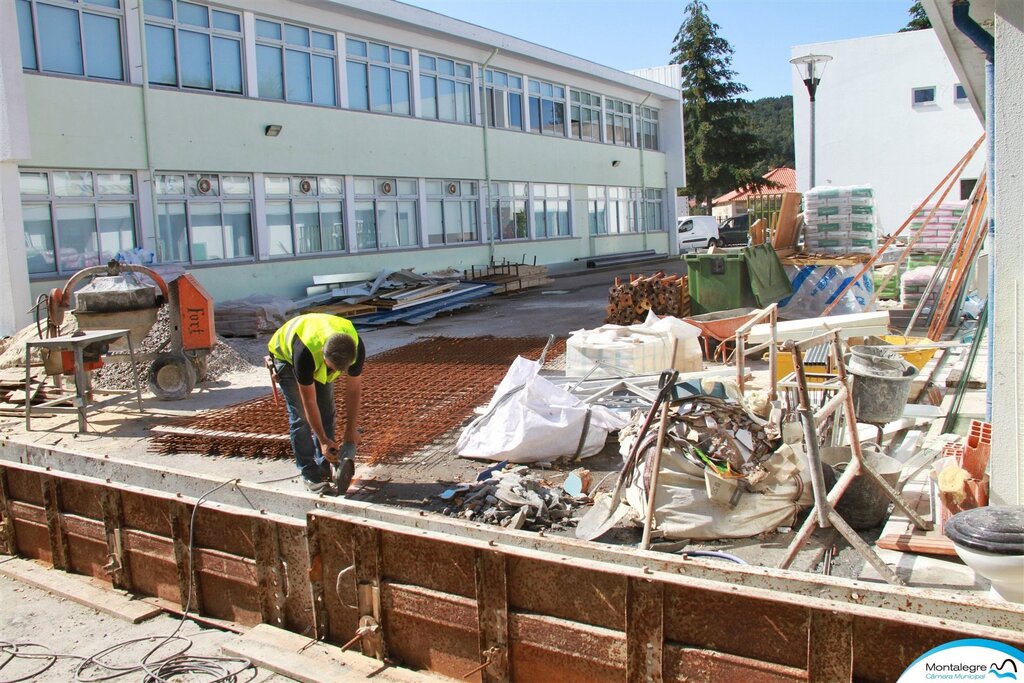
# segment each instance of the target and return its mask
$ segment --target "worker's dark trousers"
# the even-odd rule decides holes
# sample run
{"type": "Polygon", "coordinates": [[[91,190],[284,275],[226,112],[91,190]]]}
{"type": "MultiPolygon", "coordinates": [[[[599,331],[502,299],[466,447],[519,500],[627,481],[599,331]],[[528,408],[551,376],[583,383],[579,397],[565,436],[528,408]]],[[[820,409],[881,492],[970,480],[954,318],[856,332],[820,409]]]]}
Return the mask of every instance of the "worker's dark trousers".
{"type": "MultiPolygon", "coordinates": [[[[314,482],[319,482],[330,478],[330,466],[322,454],[319,443],[305,419],[297,381],[294,374],[292,365],[279,360],[274,360],[278,384],[285,399],[289,420],[289,431],[291,443],[297,466],[305,479],[314,482]]],[[[335,433],[335,407],[333,383],[323,384],[314,381],[317,405],[326,434],[333,440],[335,433]]]]}

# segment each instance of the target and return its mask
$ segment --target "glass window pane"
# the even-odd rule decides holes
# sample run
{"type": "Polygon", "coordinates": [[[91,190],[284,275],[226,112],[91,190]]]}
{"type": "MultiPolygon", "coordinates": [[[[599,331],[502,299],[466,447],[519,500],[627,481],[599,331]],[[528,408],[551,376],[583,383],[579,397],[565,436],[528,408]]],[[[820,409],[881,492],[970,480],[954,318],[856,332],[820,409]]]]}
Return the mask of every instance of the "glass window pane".
{"type": "Polygon", "coordinates": [[[210,35],[180,30],[178,36],[180,49],[179,58],[181,69],[181,86],[205,89],[213,89],[210,43],[210,35]]]}
{"type": "Polygon", "coordinates": [[[541,131],[541,99],[538,97],[530,97],[530,130],[535,131],[541,131]]]}
{"type": "Polygon", "coordinates": [[[223,175],[221,178],[221,186],[224,195],[243,195],[247,196],[251,195],[251,177],[243,175],[223,175]]]}
{"type": "Polygon", "coordinates": [[[456,74],[458,77],[467,79],[471,78],[471,68],[469,64],[456,63],[456,74]]]}
{"type": "Polygon", "coordinates": [[[22,172],[20,175],[20,190],[22,195],[48,195],[49,193],[47,174],[44,172],[22,172]]]}
{"type": "Polygon", "coordinates": [[[184,176],[180,175],[157,175],[157,194],[162,195],[182,195],[185,193],[184,184],[184,176]]]}
{"type": "Polygon", "coordinates": [[[222,92],[242,93],[242,80],[241,47],[240,41],[218,37],[213,37],[215,89],[222,92]]]}
{"type": "Polygon", "coordinates": [[[365,195],[372,195],[375,193],[374,180],[369,178],[357,178],[354,182],[354,190],[356,194],[365,195]]]}
{"type": "Polygon", "coordinates": [[[224,259],[223,238],[220,204],[216,203],[190,203],[189,210],[191,222],[192,244],[192,262],[214,260],[224,259]]]}
{"type": "Polygon", "coordinates": [[[91,172],[53,172],[54,192],[55,195],[61,197],[85,197],[93,195],[93,185],[91,172]]]}
{"type": "Polygon", "coordinates": [[[425,217],[428,241],[428,245],[438,245],[444,243],[443,202],[439,201],[430,201],[427,204],[425,217]]]}
{"type": "Polygon", "coordinates": [[[297,253],[301,254],[308,253],[316,253],[321,251],[321,236],[318,206],[316,202],[295,202],[293,207],[295,225],[297,232],[297,253]]]}
{"type": "Polygon", "coordinates": [[[370,66],[371,79],[370,90],[370,106],[371,110],[379,112],[391,112],[391,90],[390,69],[379,66],[370,66]]]}
{"type": "Polygon", "coordinates": [[[310,194],[315,195],[317,194],[317,183],[315,177],[291,177],[291,194],[296,195],[310,194]],[[307,189],[303,190],[303,185],[305,185],[307,189]]]}
{"type": "Polygon", "coordinates": [[[54,256],[54,245],[49,205],[24,205],[22,211],[28,267],[29,274],[55,272],[56,268],[54,256]]]}
{"type": "Polygon", "coordinates": [[[188,261],[188,251],[185,212],[185,203],[159,203],[157,210],[158,215],[156,261],[163,263],[188,261]]]}
{"type": "Polygon", "coordinates": [[[274,256],[289,255],[293,253],[293,239],[290,202],[266,202],[266,212],[269,235],[269,255],[274,256]]]}
{"type": "Polygon", "coordinates": [[[418,223],[416,205],[417,201],[401,201],[397,203],[398,207],[398,212],[397,216],[398,222],[398,227],[399,246],[413,246],[419,244],[418,231],[418,223]]]}
{"type": "Polygon", "coordinates": [[[455,120],[455,82],[447,79],[438,79],[438,118],[445,120],[455,120]]]}
{"type": "Polygon", "coordinates": [[[545,224],[545,209],[544,211],[545,202],[541,200],[536,200],[533,202],[534,224],[536,236],[539,238],[547,236],[545,224]]]}
{"type": "Polygon", "coordinates": [[[392,70],[391,74],[392,88],[392,112],[400,114],[411,114],[411,98],[410,73],[405,71],[396,70],[392,70]]]}
{"type": "Polygon", "coordinates": [[[190,196],[218,196],[220,193],[219,179],[216,175],[206,174],[188,174],[188,191],[190,196]],[[205,184],[206,188],[200,186],[205,184]]]}
{"type": "Polygon", "coordinates": [[[322,249],[326,252],[343,250],[345,245],[343,223],[342,202],[320,202],[320,221],[322,237],[322,249]]]}
{"type": "Polygon", "coordinates": [[[521,130],[523,129],[522,112],[522,95],[515,93],[509,93],[508,97],[509,101],[508,119],[509,127],[521,130]]]}
{"type": "Polygon", "coordinates": [[[217,10],[213,10],[213,26],[218,29],[237,32],[241,32],[240,15],[232,13],[217,10]]]}
{"type": "Polygon", "coordinates": [[[59,266],[62,271],[72,271],[99,264],[96,223],[94,208],[90,203],[86,205],[55,205],[54,214],[57,232],[57,241],[60,246],[59,253],[59,266]]]}
{"type": "Polygon", "coordinates": [[[177,4],[178,14],[178,20],[180,23],[203,27],[209,27],[209,20],[208,11],[206,7],[178,0],[177,4]]]}
{"type": "Polygon", "coordinates": [[[462,214],[463,241],[476,241],[478,238],[478,225],[477,202],[473,201],[464,201],[460,203],[462,214]]]}
{"type": "Polygon", "coordinates": [[[280,48],[257,44],[256,48],[258,87],[258,94],[259,98],[284,99],[283,68],[280,48]]]}
{"type": "Polygon", "coordinates": [[[40,3],[36,5],[41,58],[43,70],[63,73],[83,75],[82,48],[78,12],[74,10],[40,3]]]}
{"type": "Polygon", "coordinates": [[[334,58],[314,54],[312,58],[313,80],[313,102],[320,105],[331,106],[336,106],[337,102],[336,95],[336,71],[334,58]]]}
{"type": "Polygon", "coordinates": [[[287,97],[288,101],[312,102],[312,88],[310,66],[310,57],[308,53],[291,50],[286,50],[287,88],[287,97]]]}
{"type": "Polygon", "coordinates": [[[339,195],[343,194],[343,179],[336,177],[319,177],[319,189],[321,195],[339,195]]]}
{"type": "Polygon", "coordinates": [[[367,48],[365,42],[351,39],[346,39],[346,53],[350,55],[366,57],[367,55],[367,48]]]}
{"type": "Polygon", "coordinates": [[[463,241],[462,236],[462,230],[460,204],[458,201],[449,201],[444,203],[444,218],[445,242],[449,244],[463,241]]]}
{"type": "Polygon", "coordinates": [[[173,19],[173,9],[172,0],[146,0],[145,5],[145,15],[152,16],[169,19],[173,19]]]}
{"type": "Polygon", "coordinates": [[[444,196],[444,182],[437,180],[428,180],[426,183],[426,192],[428,196],[444,196]]]}
{"type": "Polygon", "coordinates": [[[369,46],[369,56],[371,60],[382,62],[389,62],[389,54],[388,47],[385,45],[370,43],[369,46]]]}
{"type": "Polygon", "coordinates": [[[520,77],[509,75],[508,80],[508,84],[510,88],[522,89],[522,80],[520,77]]]}
{"type": "Polygon", "coordinates": [[[348,104],[350,108],[357,109],[369,109],[369,103],[367,89],[367,68],[365,64],[357,62],[348,61],[346,66],[347,72],[348,104]]]}
{"type": "Polygon", "coordinates": [[[276,40],[281,40],[282,37],[280,24],[259,19],[255,19],[256,31],[258,37],[266,38],[276,40]]]}
{"type": "Polygon", "coordinates": [[[116,259],[118,254],[122,252],[129,252],[135,248],[135,229],[134,208],[132,204],[119,204],[101,203],[98,207],[100,250],[100,263],[105,263],[112,259],[116,259]]]}
{"type": "Polygon", "coordinates": [[[436,61],[434,57],[429,56],[421,55],[419,60],[420,68],[421,70],[432,71],[436,71],[436,61]]]}
{"type": "Polygon", "coordinates": [[[284,24],[284,40],[287,44],[308,47],[310,46],[309,30],[303,27],[284,24]]]}
{"type": "Polygon", "coordinates": [[[313,31],[312,36],[312,44],[314,48],[333,51],[335,50],[335,37],[331,34],[313,31]]]}
{"type": "Polygon", "coordinates": [[[22,67],[26,69],[38,69],[35,51],[35,42],[31,10],[31,6],[27,0],[17,0],[16,5],[16,9],[19,32],[19,38],[22,63],[22,67]]]}
{"type": "Polygon", "coordinates": [[[390,52],[391,62],[397,64],[406,66],[410,65],[410,53],[405,50],[391,48],[390,52]]]}
{"type": "Polygon", "coordinates": [[[101,196],[110,195],[129,195],[133,194],[133,182],[132,175],[127,173],[112,174],[104,173],[96,173],[96,193],[101,196]]]}
{"type": "Polygon", "coordinates": [[[237,258],[252,257],[253,251],[251,209],[250,203],[229,202],[223,205],[225,225],[225,238],[227,246],[226,258],[237,258]]]}
{"type": "Polygon", "coordinates": [[[436,84],[434,76],[420,76],[420,108],[421,116],[425,118],[438,118],[437,107],[436,84]]]}
{"type": "Polygon", "coordinates": [[[398,206],[397,202],[391,201],[382,201],[377,203],[377,220],[379,248],[389,248],[396,247],[401,245],[398,219],[398,206]]]}
{"type": "Polygon", "coordinates": [[[398,194],[401,196],[414,196],[418,194],[418,183],[414,180],[398,180],[397,183],[398,194]]]}
{"type": "Polygon", "coordinates": [[[438,72],[444,75],[454,75],[454,63],[452,60],[444,59],[437,59],[437,68],[438,72]]]}
{"type": "Polygon", "coordinates": [[[373,201],[355,203],[355,213],[357,240],[358,249],[362,250],[367,249],[377,249],[376,224],[376,216],[373,201]]]}
{"type": "Polygon", "coordinates": [[[457,90],[456,95],[456,113],[455,120],[466,123],[471,122],[472,118],[471,87],[470,83],[456,83],[457,90]]]}
{"type": "Polygon", "coordinates": [[[265,193],[269,195],[285,195],[289,194],[289,178],[286,176],[264,176],[265,193]]]}
{"type": "Polygon", "coordinates": [[[175,59],[174,34],[173,29],[147,24],[146,29],[147,54],[148,60],[147,68],[150,83],[177,86],[177,73],[175,59]]]}

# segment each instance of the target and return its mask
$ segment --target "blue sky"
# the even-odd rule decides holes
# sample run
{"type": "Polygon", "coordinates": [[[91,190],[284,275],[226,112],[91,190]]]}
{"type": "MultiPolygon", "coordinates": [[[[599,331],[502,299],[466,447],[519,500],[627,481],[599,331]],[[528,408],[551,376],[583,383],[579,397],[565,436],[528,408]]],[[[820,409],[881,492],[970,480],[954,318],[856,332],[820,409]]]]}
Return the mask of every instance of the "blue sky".
{"type": "MultiPolygon", "coordinates": [[[[686,0],[406,0],[402,1],[599,63],[625,71],[668,63],[674,38],[683,19],[686,0]]],[[[748,99],[791,94],[790,48],[795,45],[861,37],[896,32],[908,22],[911,0],[706,0],[712,20],[720,26],[719,34],[727,39],[734,50],[733,66],[738,80],[749,88],[748,99]]]]}

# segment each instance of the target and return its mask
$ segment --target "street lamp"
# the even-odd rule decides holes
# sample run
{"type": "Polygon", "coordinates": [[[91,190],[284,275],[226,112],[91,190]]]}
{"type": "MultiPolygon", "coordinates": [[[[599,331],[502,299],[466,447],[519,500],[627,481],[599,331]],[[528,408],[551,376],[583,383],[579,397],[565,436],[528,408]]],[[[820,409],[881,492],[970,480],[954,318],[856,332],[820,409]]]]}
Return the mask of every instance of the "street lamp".
{"type": "Polygon", "coordinates": [[[792,59],[790,63],[795,65],[808,91],[810,100],[810,188],[815,187],[815,97],[817,88],[821,80],[821,76],[827,63],[832,60],[832,56],[814,53],[792,59]]]}

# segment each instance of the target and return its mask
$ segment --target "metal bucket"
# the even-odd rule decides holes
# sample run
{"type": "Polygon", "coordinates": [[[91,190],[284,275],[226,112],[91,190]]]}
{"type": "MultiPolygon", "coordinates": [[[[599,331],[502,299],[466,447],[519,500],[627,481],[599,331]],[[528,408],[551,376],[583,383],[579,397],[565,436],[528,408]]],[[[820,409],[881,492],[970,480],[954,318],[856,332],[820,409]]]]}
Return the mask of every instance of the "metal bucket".
{"type": "Polygon", "coordinates": [[[848,370],[853,377],[852,395],[857,421],[876,424],[885,424],[901,418],[908,399],[911,386],[919,371],[915,366],[902,359],[899,355],[881,350],[854,346],[845,360],[848,370]]]}
{"type": "MultiPolygon", "coordinates": [[[[884,521],[890,499],[874,481],[864,472],[855,477],[835,508],[838,514],[855,530],[865,530],[877,527],[884,521]]],[[[903,465],[897,460],[883,453],[873,446],[862,446],[862,454],[866,463],[877,471],[886,482],[893,488],[897,485],[903,465]]],[[[835,471],[837,480],[853,457],[850,446],[821,448],[819,453],[822,463],[835,471]]]]}

